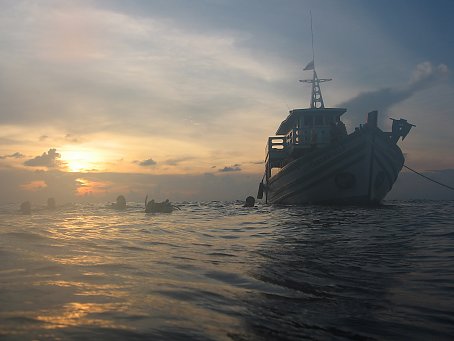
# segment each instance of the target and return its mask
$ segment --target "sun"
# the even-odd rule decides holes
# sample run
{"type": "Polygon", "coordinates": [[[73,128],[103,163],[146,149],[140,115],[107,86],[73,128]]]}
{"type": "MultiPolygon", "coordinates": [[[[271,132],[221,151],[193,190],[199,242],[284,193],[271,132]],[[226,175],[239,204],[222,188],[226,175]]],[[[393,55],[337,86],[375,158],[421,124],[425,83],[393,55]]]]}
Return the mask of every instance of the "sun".
{"type": "Polygon", "coordinates": [[[62,152],[62,160],[66,165],[69,172],[85,172],[95,170],[99,165],[102,159],[98,153],[88,150],[67,150],[62,152]]]}

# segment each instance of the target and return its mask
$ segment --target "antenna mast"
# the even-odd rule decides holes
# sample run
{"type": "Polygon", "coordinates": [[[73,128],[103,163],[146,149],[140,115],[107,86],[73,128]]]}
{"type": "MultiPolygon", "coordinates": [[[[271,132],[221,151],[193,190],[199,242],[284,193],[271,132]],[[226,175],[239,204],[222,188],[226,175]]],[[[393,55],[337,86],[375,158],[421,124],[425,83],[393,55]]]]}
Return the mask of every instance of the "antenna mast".
{"type": "Polygon", "coordinates": [[[303,69],[306,70],[313,70],[313,78],[306,80],[301,80],[299,81],[312,84],[311,98],[310,107],[315,109],[320,108],[324,108],[324,103],[320,87],[320,83],[329,81],[333,80],[331,78],[327,79],[319,79],[315,70],[315,58],[314,39],[312,19],[312,15],[310,10],[311,35],[313,60],[303,69]]]}
{"type": "Polygon", "coordinates": [[[314,71],[315,69],[315,59],[314,40],[313,27],[313,23],[311,9],[310,11],[310,18],[311,34],[312,51],[313,56],[312,60],[314,64],[314,71]]]}

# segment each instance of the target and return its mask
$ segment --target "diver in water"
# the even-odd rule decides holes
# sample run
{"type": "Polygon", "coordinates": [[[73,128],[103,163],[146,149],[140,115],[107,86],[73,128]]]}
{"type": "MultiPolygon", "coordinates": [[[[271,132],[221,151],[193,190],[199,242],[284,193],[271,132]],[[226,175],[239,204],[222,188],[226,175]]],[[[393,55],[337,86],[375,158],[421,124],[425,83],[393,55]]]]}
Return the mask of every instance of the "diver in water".
{"type": "Polygon", "coordinates": [[[243,207],[254,207],[255,203],[255,198],[251,196],[248,196],[246,199],[244,204],[243,207]]]}
{"type": "Polygon", "coordinates": [[[124,196],[123,195],[119,195],[116,200],[116,201],[117,202],[112,204],[112,208],[116,209],[117,210],[125,210],[126,208],[126,200],[124,196]]]}
{"type": "Polygon", "coordinates": [[[20,213],[25,214],[31,214],[31,205],[29,201],[26,201],[22,203],[20,207],[20,213]]]}

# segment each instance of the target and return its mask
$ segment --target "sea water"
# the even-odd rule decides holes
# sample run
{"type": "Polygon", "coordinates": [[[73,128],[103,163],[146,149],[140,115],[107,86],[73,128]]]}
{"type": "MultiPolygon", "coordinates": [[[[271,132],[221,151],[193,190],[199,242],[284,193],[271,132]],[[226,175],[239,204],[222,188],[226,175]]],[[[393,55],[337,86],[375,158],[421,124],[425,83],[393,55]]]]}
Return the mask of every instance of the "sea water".
{"type": "Polygon", "coordinates": [[[145,214],[141,204],[128,203],[128,210],[118,212],[103,205],[66,205],[53,210],[36,210],[30,215],[18,214],[18,205],[0,206],[0,340],[290,340],[313,339],[384,339],[411,340],[448,339],[454,335],[454,201],[389,201],[379,207],[328,207],[318,206],[284,207],[259,204],[252,208],[244,208],[240,202],[177,203],[180,209],[170,214],[145,214]]]}

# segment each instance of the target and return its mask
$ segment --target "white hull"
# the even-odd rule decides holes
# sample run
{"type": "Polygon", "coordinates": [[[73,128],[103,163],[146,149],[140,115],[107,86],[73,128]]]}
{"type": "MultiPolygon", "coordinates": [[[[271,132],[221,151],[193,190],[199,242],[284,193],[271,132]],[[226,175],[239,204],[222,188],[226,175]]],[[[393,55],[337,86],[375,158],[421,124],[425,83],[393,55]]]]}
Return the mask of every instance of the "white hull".
{"type": "Polygon", "coordinates": [[[392,188],[404,163],[404,158],[400,149],[396,144],[391,142],[388,136],[377,128],[357,131],[347,136],[338,144],[314,150],[299,158],[289,163],[269,179],[265,191],[268,203],[285,204],[328,203],[376,204],[380,202],[392,188]]]}

